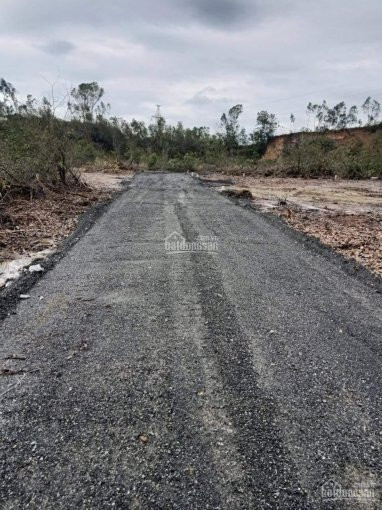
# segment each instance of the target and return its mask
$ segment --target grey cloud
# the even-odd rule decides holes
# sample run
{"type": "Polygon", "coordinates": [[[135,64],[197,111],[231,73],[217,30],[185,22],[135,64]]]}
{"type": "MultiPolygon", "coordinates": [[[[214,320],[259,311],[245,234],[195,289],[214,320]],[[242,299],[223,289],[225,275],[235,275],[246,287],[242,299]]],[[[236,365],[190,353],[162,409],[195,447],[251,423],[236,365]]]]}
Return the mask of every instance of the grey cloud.
{"type": "Polygon", "coordinates": [[[181,34],[172,34],[156,28],[148,27],[150,28],[144,28],[133,36],[135,41],[141,42],[147,46],[152,48],[157,51],[173,53],[177,53],[191,50],[195,47],[195,43],[192,43],[184,38],[181,34]]]}
{"type": "Polygon", "coordinates": [[[73,43],[63,40],[52,40],[45,44],[38,47],[43,51],[54,56],[63,56],[73,51],[77,47],[73,43]]]}
{"type": "Polygon", "coordinates": [[[229,99],[225,97],[219,97],[218,92],[214,87],[206,87],[199,91],[186,101],[186,105],[187,104],[198,106],[202,106],[214,104],[218,103],[221,104],[225,104],[229,103],[229,99]]]}
{"type": "Polygon", "coordinates": [[[191,0],[191,4],[193,7],[198,18],[204,22],[219,27],[230,27],[246,19],[251,10],[248,5],[240,1],[236,0],[191,0]]]}
{"type": "Polygon", "coordinates": [[[201,105],[209,104],[215,102],[212,98],[207,95],[208,92],[214,92],[217,90],[211,87],[208,87],[196,93],[193,97],[186,101],[188,104],[201,105]]]}
{"type": "MultiPolygon", "coordinates": [[[[256,8],[256,13],[269,11],[269,5],[263,3],[259,0],[163,0],[159,2],[152,0],[146,0],[127,2],[123,0],[112,0],[105,9],[104,0],[81,1],[71,0],[56,2],[45,0],[34,0],[32,4],[29,0],[4,0],[9,4],[0,8],[0,28],[5,31],[11,30],[28,31],[41,31],[41,27],[49,33],[58,27],[87,26],[105,28],[112,26],[114,31],[121,32],[131,31],[138,32],[148,26],[155,27],[188,26],[195,21],[207,25],[218,27],[232,26],[240,21],[247,20],[250,14],[254,12],[254,7],[259,1],[261,8],[256,8]]],[[[273,0],[267,0],[272,4],[273,0]]]]}
{"type": "Polygon", "coordinates": [[[69,0],[53,2],[49,0],[0,0],[0,58],[3,76],[14,84],[21,94],[31,93],[39,97],[46,93],[46,82],[41,75],[53,82],[58,74],[69,88],[83,81],[99,81],[106,90],[107,100],[112,103],[113,114],[150,120],[157,103],[163,104],[163,112],[169,121],[183,120],[185,125],[208,124],[213,128],[223,111],[234,104],[244,103],[243,124],[251,129],[258,109],[270,109],[286,124],[292,111],[297,116],[296,125],[302,126],[305,121],[305,106],[310,101],[317,102],[325,98],[330,102],[343,101],[359,104],[369,94],[382,101],[382,92],[375,92],[382,80],[382,67],[378,64],[382,50],[382,5],[380,0],[366,0],[360,4],[354,0],[321,0],[317,3],[300,0],[150,0],[112,0],[106,8],[104,0],[69,0]]]}
{"type": "Polygon", "coordinates": [[[2,30],[9,31],[9,29],[21,31],[53,31],[59,27],[99,27],[103,29],[112,27],[114,31],[123,31],[137,24],[163,24],[167,20],[169,24],[173,18],[177,23],[183,15],[186,0],[177,4],[176,0],[165,0],[158,2],[147,0],[128,2],[124,0],[114,0],[108,4],[106,9],[104,0],[84,0],[80,2],[73,0],[54,2],[47,0],[34,0],[32,4],[29,0],[5,0],[8,5],[0,6],[0,26],[2,30]]]}

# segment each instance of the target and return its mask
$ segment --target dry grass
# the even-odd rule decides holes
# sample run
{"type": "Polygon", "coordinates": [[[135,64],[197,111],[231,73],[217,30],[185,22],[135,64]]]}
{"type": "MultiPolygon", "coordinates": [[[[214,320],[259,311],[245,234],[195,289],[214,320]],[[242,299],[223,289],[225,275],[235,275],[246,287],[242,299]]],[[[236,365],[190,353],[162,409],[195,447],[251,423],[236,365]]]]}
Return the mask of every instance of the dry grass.
{"type": "Polygon", "coordinates": [[[137,170],[139,166],[131,164],[127,161],[120,161],[115,158],[97,158],[94,162],[84,165],[79,169],[82,174],[87,172],[94,173],[92,172],[100,173],[100,172],[108,174],[123,174],[132,173],[137,170]]]}

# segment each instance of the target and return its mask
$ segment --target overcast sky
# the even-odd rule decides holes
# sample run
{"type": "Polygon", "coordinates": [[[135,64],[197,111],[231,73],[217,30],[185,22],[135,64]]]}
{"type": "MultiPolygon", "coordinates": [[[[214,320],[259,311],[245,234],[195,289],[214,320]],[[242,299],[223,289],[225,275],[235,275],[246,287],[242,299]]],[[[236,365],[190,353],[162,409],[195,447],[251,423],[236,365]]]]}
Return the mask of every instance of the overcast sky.
{"type": "Polygon", "coordinates": [[[369,94],[382,102],[382,0],[108,0],[0,0],[0,76],[13,83],[21,95],[29,93],[39,97],[50,92],[48,83],[58,79],[56,95],[81,82],[97,81],[104,87],[114,115],[149,121],[157,103],[162,104],[162,114],[172,123],[182,120],[186,126],[203,125],[216,129],[221,113],[236,103],[243,103],[242,124],[250,130],[254,125],[257,111],[264,109],[273,112],[288,131],[290,112],[296,115],[296,128],[306,125],[305,107],[309,101],[320,102],[325,98],[331,103],[343,100],[350,104],[360,104],[369,94]]]}

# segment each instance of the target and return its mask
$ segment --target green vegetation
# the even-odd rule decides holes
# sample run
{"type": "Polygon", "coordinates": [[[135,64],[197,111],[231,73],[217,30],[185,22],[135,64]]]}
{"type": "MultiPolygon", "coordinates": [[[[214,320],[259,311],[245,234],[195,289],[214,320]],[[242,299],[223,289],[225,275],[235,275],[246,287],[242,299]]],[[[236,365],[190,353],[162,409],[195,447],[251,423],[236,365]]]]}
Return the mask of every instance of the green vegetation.
{"type": "MultiPolygon", "coordinates": [[[[313,133],[305,127],[293,143],[286,143],[281,155],[273,163],[262,159],[269,142],[275,135],[278,125],[275,115],[266,111],[259,111],[253,132],[247,133],[238,123],[244,107],[239,103],[221,115],[221,131],[212,135],[206,127],[185,128],[180,122],[175,126],[169,125],[160,117],[149,125],[134,119],[130,122],[109,115],[110,105],[103,102],[104,90],[95,82],[81,84],[70,91],[69,96],[59,102],[45,98],[39,101],[29,95],[23,102],[18,97],[14,86],[2,78],[0,84],[0,192],[3,197],[10,189],[33,195],[43,192],[46,186],[64,187],[77,180],[76,169],[83,165],[104,159],[111,160],[121,168],[202,172],[217,171],[240,173],[317,176],[334,175],[356,178],[382,175],[382,136],[378,124],[381,107],[377,101],[368,97],[361,107],[370,131],[370,144],[356,138],[351,143],[339,144],[325,135],[330,130],[360,125],[357,106],[348,107],[342,102],[330,107],[325,101],[320,105],[309,103],[307,109],[308,123],[313,120],[313,133]]],[[[295,118],[291,113],[290,122],[294,128],[295,118]]]]}
{"type": "Polygon", "coordinates": [[[294,142],[285,144],[282,154],[277,161],[268,166],[277,172],[282,175],[307,177],[336,176],[357,179],[375,177],[382,177],[382,129],[370,132],[367,146],[356,136],[345,144],[338,143],[323,134],[312,135],[308,134],[299,136],[294,142]]]}

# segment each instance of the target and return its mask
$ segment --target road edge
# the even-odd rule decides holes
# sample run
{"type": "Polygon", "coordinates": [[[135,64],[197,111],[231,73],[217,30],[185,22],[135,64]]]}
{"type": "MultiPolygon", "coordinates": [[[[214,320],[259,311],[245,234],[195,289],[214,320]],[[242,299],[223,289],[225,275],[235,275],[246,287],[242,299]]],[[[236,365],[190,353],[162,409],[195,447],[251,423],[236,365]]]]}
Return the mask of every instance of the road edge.
{"type": "MultiPolygon", "coordinates": [[[[377,293],[382,295],[382,277],[372,272],[366,267],[359,263],[354,259],[348,259],[341,254],[335,251],[329,246],[324,244],[317,238],[293,228],[283,218],[269,212],[261,211],[254,201],[244,198],[240,198],[224,195],[223,196],[236,205],[246,209],[250,209],[254,213],[261,215],[269,223],[276,227],[281,228],[282,231],[295,241],[301,243],[310,250],[321,255],[327,260],[342,270],[348,275],[365,284],[377,293]]],[[[194,178],[203,185],[213,190],[221,195],[217,190],[212,181],[208,181],[195,176],[194,178]]]]}
{"type": "Polygon", "coordinates": [[[0,323],[6,318],[14,313],[17,306],[20,300],[20,294],[27,294],[39,280],[57,264],[70,250],[93,226],[96,222],[109,208],[117,199],[129,189],[132,179],[127,182],[122,184],[122,189],[113,193],[111,197],[95,204],[91,206],[79,216],[77,224],[74,231],[68,236],[60,241],[55,252],[44,259],[38,261],[44,271],[31,273],[25,272],[9,286],[0,290],[0,323]]]}

